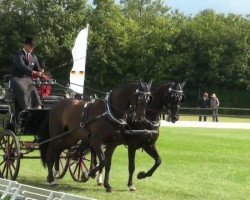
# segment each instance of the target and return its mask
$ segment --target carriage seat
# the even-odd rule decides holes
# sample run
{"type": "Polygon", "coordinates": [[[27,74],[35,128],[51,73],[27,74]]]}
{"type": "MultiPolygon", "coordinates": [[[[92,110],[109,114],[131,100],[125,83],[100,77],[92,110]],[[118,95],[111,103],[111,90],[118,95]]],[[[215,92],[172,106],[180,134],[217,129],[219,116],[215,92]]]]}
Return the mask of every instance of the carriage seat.
{"type": "Polygon", "coordinates": [[[45,97],[41,97],[41,100],[44,107],[46,108],[50,107],[54,104],[64,99],[64,97],[62,96],[43,96],[45,97]]]}
{"type": "Polygon", "coordinates": [[[42,102],[43,100],[46,101],[59,101],[65,98],[62,96],[43,96],[45,97],[41,97],[42,102]]]}
{"type": "Polygon", "coordinates": [[[0,114],[5,114],[9,112],[10,108],[10,106],[8,105],[0,105],[0,114]]]}

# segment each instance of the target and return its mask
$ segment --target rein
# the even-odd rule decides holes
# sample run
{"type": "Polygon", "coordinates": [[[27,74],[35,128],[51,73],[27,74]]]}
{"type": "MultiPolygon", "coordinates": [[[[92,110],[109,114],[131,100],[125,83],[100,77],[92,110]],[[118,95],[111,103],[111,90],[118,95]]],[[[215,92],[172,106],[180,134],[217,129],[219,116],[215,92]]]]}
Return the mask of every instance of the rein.
{"type": "Polygon", "coordinates": [[[76,129],[69,130],[65,132],[64,132],[61,134],[46,140],[37,144],[39,147],[41,145],[49,142],[62,137],[78,129],[79,128],[74,128],[76,129]]]}

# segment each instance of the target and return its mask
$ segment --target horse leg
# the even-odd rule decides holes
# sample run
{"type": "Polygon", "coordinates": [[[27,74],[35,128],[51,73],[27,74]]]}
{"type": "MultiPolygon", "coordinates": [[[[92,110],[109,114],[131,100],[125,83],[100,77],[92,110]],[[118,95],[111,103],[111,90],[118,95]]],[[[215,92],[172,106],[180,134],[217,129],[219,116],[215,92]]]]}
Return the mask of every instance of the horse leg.
{"type": "Polygon", "coordinates": [[[95,153],[97,156],[99,160],[99,165],[95,166],[91,169],[90,170],[89,172],[84,174],[84,178],[83,176],[85,183],[89,178],[90,177],[94,177],[97,172],[98,171],[104,167],[105,165],[105,156],[102,150],[102,144],[98,145],[97,145],[93,148],[95,153]]]}
{"type": "Polygon", "coordinates": [[[156,169],[160,166],[161,162],[161,159],[158,153],[156,148],[155,143],[154,144],[145,146],[143,149],[153,158],[154,158],[155,162],[152,168],[147,172],[142,171],[138,173],[137,178],[140,179],[141,179],[152,176],[152,175],[156,169]]]}
{"type": "Polygon", "coordinates": [[[56,178],[56,176],[60,174],[59,167],[60,163],[60,159],[61,153],[63,152],[64,148],[64,145],[65,147],[64,143],[57,143],[57,152],[55,152],[54,157],[55,163],[54,168],[53,177],[56,178]]]}
{"type": "Polygon", "coordinates": [[[61,173],[59,171],[60,155],[60,152],[58,155],[58,152],[55,156],[55,163],[53,175],[54,178],[61,173]]]}
{"type": "Polygon", "coordinates": [[[116,146],[118,145],[108,145],[106,146],[105,155],[106,160],[105,165],[105,171],[104,186],[106,188],[106,192],[112,192],[112,189],[109,183],[109,175],[111,167],[112,156],[116,146]]]}
{"type": "MultiPolygon", "coordinates": [[[[95,152],[91,149],[90,154],[91,152],[91,163],[90,170],[97,166],[98,165],[97,156],[95,152]]],[[[101,186],[103,184],[103,180],[102,175],[103,168],[100,168],[98,172],[96,177],[96,181],[97,185],[101,186]]]]}
{"type": "Polygon", "coordinates": [[[54,160],[55,162],[54,157],[54,155],[52,147],[52,145],[50,144],[48,149],[46,157],[47,157],[46,162],[47,162],[48,172],[47,181],[49,182],[50,186],[56,186],[57,184],[54,178],[53,174],[53,170],[54,160]]]}
{"type": "Polygon", "coordinates": [[[136,149],[133,145],[129,145],[128,147],[128,151],[129,165],[129,177],[127,186],[129,187],[129,191],[135,191],[136,189],[136,188],[133,184],[133,175],[135,168],[135,157],[136,149]]]}

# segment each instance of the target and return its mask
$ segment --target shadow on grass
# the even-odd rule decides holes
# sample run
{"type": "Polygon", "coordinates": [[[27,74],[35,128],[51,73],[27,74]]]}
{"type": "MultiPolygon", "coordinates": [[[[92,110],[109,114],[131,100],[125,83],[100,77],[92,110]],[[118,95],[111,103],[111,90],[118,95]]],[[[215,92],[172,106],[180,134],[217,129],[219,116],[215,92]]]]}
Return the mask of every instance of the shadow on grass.
{"type": "MultiPolygon", "coordinates": [[[[67,192],[72,193],[72,191],[77,192],[75,193],[86,192],[105,192],[105,188],[102,186],[94,185],[94,186],[87,183],[79,182],[77,183],[76,181],[74,184],[66,183],[60,183],[60,180],[58,186],[51,187],[46,181],[42,180],[33,180],[27,179],[23,177],[19,177],[17,181],[22,184],[29,185],[36,187],[39,187],[45,189],[61,192],[67,192]],[[86,185],[87,184],[89,185],[86,185]]],[[[115,192],[128,192],[128,190],[124,189],[125,190],[119,189],[114,189],[115,192]]]]}

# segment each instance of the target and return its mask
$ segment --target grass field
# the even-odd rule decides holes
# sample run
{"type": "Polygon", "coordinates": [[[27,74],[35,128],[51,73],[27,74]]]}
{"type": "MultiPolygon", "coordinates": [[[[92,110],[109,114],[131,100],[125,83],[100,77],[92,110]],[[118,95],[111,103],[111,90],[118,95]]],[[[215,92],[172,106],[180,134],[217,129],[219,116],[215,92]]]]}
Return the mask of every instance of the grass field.
{"type": "MultiPolygon", "coordinates": [[[[136,180],[137,173],[142,170],[147,171],[153,164],[152,159],[143,152],[137,150],[136,163],[136,167],[134,183],[137,188],[137,192],[129,192],[126,187],[128,174],[127,151],[125,147],[121,146],[116,149],[113,159],[113,163],[111,171],[110,182],[114,190],[112,193],[106,193],[103,187],[96,186],[95,181],[91,179],[86,183],[78,183],[73,181],[68,172],[62,180],[59,180],[59,185],[56,190],[78,195],[104,200],[129,199],[143,200],[148,199],[160,200],[167,199],[180,200],[185,199],[212,200],[245,200],[250,199],[250,135],[249,130],[228,130],[193,128],[180,128],[162,127],[160,137],[157,143],[160,154],[162,158],[162,164],[152,177],[142,180],[136,180]]],[[[47,170],[42,167],[40,160],[22,160],[19,175],[17,181],[22,183],[50,189],[46,182],[47,170]]]]}

